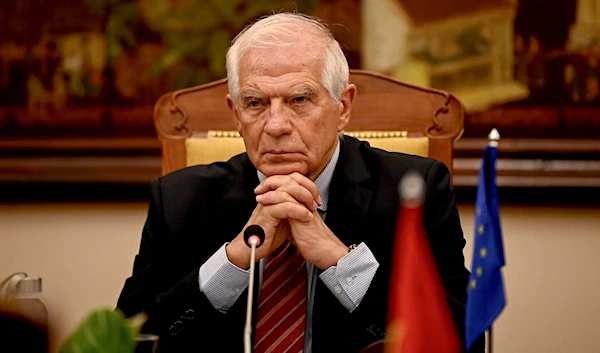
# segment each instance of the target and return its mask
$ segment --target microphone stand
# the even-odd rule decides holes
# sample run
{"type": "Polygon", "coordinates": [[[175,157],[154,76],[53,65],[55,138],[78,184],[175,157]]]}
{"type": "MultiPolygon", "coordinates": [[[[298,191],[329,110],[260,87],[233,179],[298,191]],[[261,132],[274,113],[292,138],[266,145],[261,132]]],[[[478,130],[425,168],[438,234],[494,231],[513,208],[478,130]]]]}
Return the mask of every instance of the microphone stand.
{"type": "Polygon", "coordinates": [[[265,239],[265,231],[258,225],[254,224],[246,228],[244,232],[244,240],[247,246],[251,247],[249,276],[248,295],[246,317],[246,322],[244,330],[244,353],[252,353],[251,341],[252,325],[252,309],[253,303],[254,281],[255,262],[256,254],[256,249],[261,246],[265,239]]]}
{"type": "Polygon", "coordinates": [[[251,236],[249,239],[249,243],[251,247],[250,268],[248,291],[248,295],[246,317],[246,322],[244,330],[244,353],[251,353],[252,351],[251,345],[252,321],[253,290],[254,284],[255,259],[256,247],[260,239],[256,236],[251,236]]]}

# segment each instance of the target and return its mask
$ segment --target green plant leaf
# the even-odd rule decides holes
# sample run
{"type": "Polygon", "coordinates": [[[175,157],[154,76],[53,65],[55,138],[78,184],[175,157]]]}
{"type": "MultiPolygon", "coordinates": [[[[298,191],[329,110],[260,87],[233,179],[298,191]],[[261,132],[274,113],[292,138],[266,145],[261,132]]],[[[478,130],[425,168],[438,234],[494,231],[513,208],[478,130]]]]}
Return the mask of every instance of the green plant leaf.
{"type": "Polygon", "coordinates": [[[66,340],[62,344],[59,351],[61,353],[133,353],[136,345],[135,338],[143,324],[144,318],[137,318],[135,322],[128,321],[120,311],[115,311],[109,308],[100,308],[92,311],[66,340]]]}

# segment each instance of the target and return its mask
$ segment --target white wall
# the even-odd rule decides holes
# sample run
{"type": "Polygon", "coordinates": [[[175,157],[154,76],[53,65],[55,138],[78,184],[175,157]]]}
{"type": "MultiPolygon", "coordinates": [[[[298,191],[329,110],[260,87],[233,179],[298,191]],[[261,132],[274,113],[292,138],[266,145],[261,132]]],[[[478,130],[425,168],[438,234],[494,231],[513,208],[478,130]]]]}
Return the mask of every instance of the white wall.
{"type": "MultiPolygon", "coordinates": [[[[600,324],[600,257],[597,253],[600,248],[600,208],[583,208],[519,207],[502,205],[502,217],[507,265],[505,271],[508,305],[495,326],[495,353],[531,352],[600,353],[600,340],[596,337],[600,324]]],[[[55,349],[91,308],[101,305],[114,306],[124,281],[131,271],[133,257],[137,251],[141,230],[146,214],[146,203],[126,203],[64,204],[0,204],[0,280],[16,271],[24,271],[44,279],[44,298],[52,325],[52,345],[55,349]]],[[[460,207],[466,237],[470,242],[473,232],[473,209],[469,204],[460,207]]],[[[472,244],[468,243],[466,252],[469,268],[472,244]]]]}
{"type": "Polygon", "coordinates": [[[66,204],[0,205],[0,279],[4,279],[14,272],[21,271],[27,272],[30,276],[40,276],[43,280],[43,300],[48,310],[51,332],[51,344],[53,352],[91,308],[103,305],[114,307],[121,289],[125,280],[131,272],[134,256],[137,252],[147,205],[135,203],[133,204],[66,204]]]}
{"type": "MultiPolygon", "coordinates": [[[[501,220],[503,229],[506,263],[504,274],[507,299],[507,305],[494,328],[494,352],[501,353],[526,352],[585,353],[600,352],[600,341],[597,336],[600,325],[600,245],[600,208],[548,207],[516,207],[501,205],[501,220]]],[[[473,207],[460,208],[463,228],[469,243],[465,252],[469,269],[471,265],[473,228],[473,207]]]]}

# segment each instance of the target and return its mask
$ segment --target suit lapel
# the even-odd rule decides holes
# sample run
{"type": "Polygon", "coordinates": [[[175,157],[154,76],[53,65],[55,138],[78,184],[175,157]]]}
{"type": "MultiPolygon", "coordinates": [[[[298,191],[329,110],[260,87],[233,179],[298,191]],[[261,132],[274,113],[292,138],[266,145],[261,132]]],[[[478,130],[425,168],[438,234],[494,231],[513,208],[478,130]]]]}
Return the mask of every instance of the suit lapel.
{"type": "MultiPolygon", "coordinates": [[[[235,157],[229,163],[233,169],[232,178],[227,181],[227,191],[219,197],[220,203],[216,208],[219,212],[217,223],[220,229],[216,229],[215,232],[223,231],[229,237],[223,241],[230,241],[243,229],[256,206],[254,189],[259,183],[256,169],[250,161],[246,153],[235,157]]],[[[232,317],[236,317],[235,322],[243,322],[246,314],[247,292],[247,288],[243,295],[238,299],[230,310],[228,315],[232,317]]],[[[255,284],[253,298],[253,304],[254,308],[253,317],[253,321],[255,324],[258,305],[259,281],[259,267],[257,262],[254,280],[255,284]]]]}
{"type": "Polygon", "coordinates": [[[219,221],[223,228],[235,230],[237,234],[245,225],[256,205],[254,189],[258,184],[258,178],[256,170],[245,153],[235,157],[229,162],[234,170],[231,179],[227,181],[228,184],[226,192],[220,196],[220,204],[218,208],[220,212],[219,221]]]}
{"type": "MultiPolygon", "coordinates": [[[[339,239],[347,245],[357,244],[365,240],[365,224],[373,192],[368,186],[368,181],[371,177],[366,164],[360,153],[360,143],[355,138],[343,137],[341,143],[340,157],[331,182],[328,208],[325,223],[339,239]]],[[[349,313],[329,291],[322,281],[318,280],[314,299],[313,316],[313,351],[321,351],[326,349],[330,344],[331,337],[351,335],[355,332],[357,328],[349,313]]],[[[354,347],[352,342],[344,342],[342,351],[349,347],[354,347]]]]}
{"type": "Polygon", "coordinates": [[[370,174],[358,148],[358,141],[352,138],[346,137],[342,137],[341,144],[340,157],[331,182],[328,209],[325,222],[335,235],[347,245],[357,243],[361,241],[361,235],[356,230],[360,228],[362,222],[367,212],[373,192],[364,186],[364,182],[370,178],[370,174]]]}

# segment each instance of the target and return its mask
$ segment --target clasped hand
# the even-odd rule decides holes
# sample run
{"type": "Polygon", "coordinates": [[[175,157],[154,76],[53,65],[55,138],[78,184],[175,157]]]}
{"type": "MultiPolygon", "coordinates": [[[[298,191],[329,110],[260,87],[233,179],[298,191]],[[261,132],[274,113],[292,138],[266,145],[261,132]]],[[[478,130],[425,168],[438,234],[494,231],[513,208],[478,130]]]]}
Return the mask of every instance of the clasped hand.
{"type": "MultiPolygon", "coordinates": [[[[257,205],[244,229],[251,224],[257,224],[265,230],[265,242],[256,252],[257,261],[266,256],[284,243],[286,239],[290,239],[305,259],[323,270],[335,265],[340,258],[347,254],[347,248],[331,231],[325,224],[319,215],[317,209],[322,204],[322,200],[315,183],[300,173],[295,173],[288,175],[276,175],[265,178],[255,189],[257,205]]],[[[249,268],[249,248],[244,244],[243,231],[227,246],[226,251],[228,258],[232,263],[241,268],[249,268]]]]}

